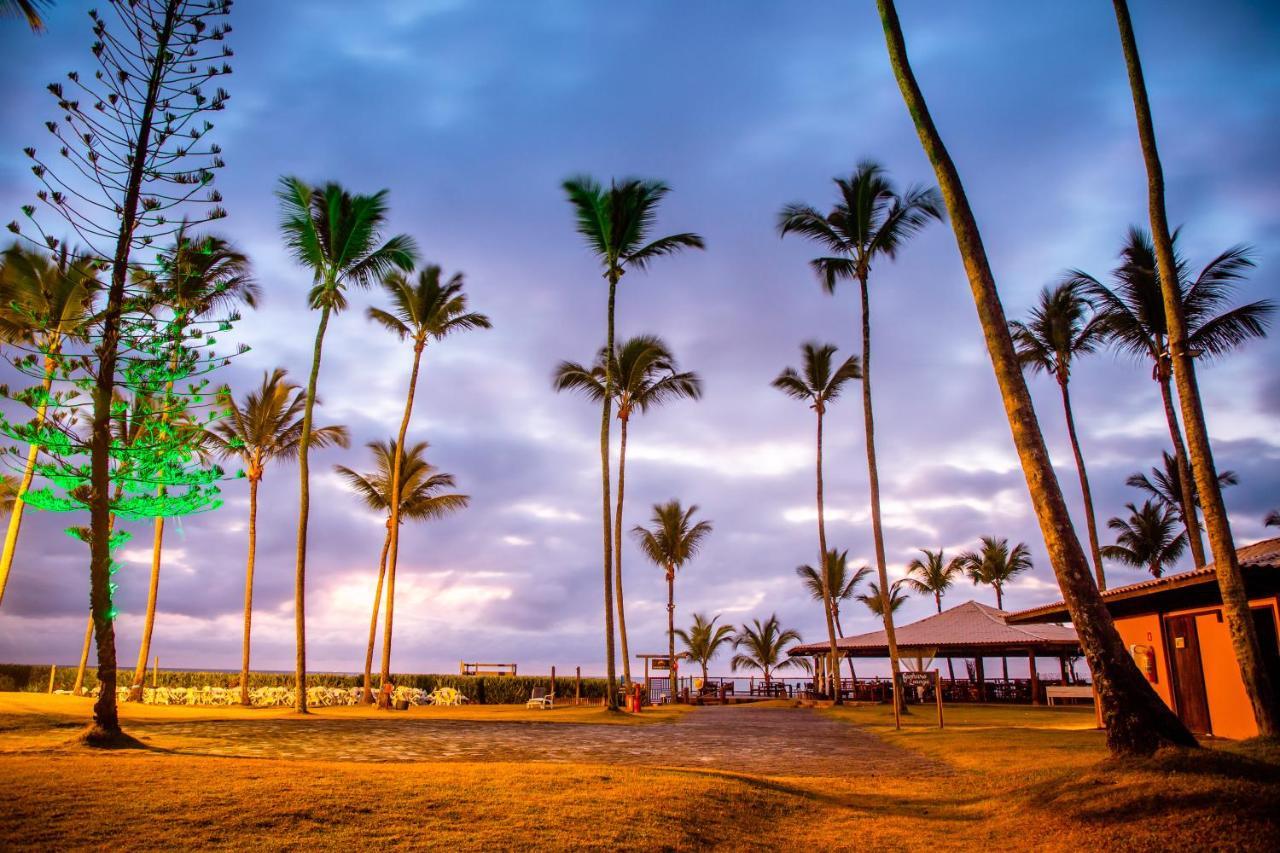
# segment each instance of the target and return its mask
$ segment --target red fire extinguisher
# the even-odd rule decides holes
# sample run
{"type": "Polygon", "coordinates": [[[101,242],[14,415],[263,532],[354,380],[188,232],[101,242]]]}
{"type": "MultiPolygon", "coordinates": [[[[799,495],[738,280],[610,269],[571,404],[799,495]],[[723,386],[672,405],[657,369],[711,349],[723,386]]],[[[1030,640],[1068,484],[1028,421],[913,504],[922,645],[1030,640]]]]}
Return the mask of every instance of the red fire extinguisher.
{"type": "Polygon", "coordinates": [[[1158,683],[1158,678],[1154,648],[1144,644],[1132,644],[1130,648],[1130,652],[1138,668],[1150,683],[1158,683]]]}

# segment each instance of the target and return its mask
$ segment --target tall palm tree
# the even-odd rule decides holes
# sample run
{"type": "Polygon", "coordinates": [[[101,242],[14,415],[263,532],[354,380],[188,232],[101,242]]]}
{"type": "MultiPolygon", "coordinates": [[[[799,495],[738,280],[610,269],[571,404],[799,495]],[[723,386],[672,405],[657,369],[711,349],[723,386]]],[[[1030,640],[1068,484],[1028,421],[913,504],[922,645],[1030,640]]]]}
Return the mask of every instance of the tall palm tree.
{"type": "Polygon", "coordinates": [[[892,612],[898,611],[906,602],[909,595],[904,591],[905,587],[904,579],[898,579],[889,585],[887,595],[882,592],[878,584],[873,581],[868,584],[868,592],[856,596],[875,616],[883,617],[886,600],[892,612]]]}
{"type": "Polygon", "coordinates": [[[1022,368],[1033,373],[1043,372],[1053,377],[1059,386],[1065,418],[1082,492],[1089,543],[1099,590],[1106,589],[1106,583],[1091,492],[1076,430],[1069,392],[1069,382],[1073,363],[1078,357],[1094,352],[1106,339],[1107,325],[1100,316],[1093,315],[1083,287],[1077,280],[1069,279],[1052,288],[1042,288],[1038,304],[1032,309],[1026,322],[1011,321],[1010,328],[1022,368]]]}
{"type": "MultiPolygon", "coordinates": [[[[701,395],[701,380],[697,373],[679,370],[674,356],[664,341],[654,335],[642,335],[625,340],[617,349],[612,370],[615,379],[613,391],[620,428],[620,444],[616,506],[613,527],[614,587],[617,606],[618,634],[620,640],[624,686],[631,683],[630,661],[625,616],[622,574],[622,534],[628,424],[633,411],[641,413],[675,399],[699,399],[701,395]]],[[[581,392],[594,402],[601,403],[605,395],[605,351],[601,350],[591,367],[568,361],[559,364],[553,376],[553,385],[557,391],[574,390],[581,392]]]]}
{"type": "MultiPolygon", "coordinates": [[[[1149,234],[1138,227],[1130,227],[1109,287],[1081,270],[1071,272],[1072,280],[1080,285],[1096,305],[1111,345],[1120,352],[1152,363],[1152,379],[1158,383],[1179,474],[1178,483],[1183,490],[1179,501],[1184,518],[1196,519],[1195,480],[1175,407],[1169,327],[1163,302],[1156,251],[1149,234]]],[[[1232,308],[1229,304],[1235,285],[1254,264],[1248,246],[1231,246],[1207,264],[1193,279],[1186,261],[1175,253],[1174,259],[1180,306],[1188,324],[1187,344],[1199,358],[1221,357],[1251,339],[1263,336],[1276,305],[1269,300],[1260,300],[1232,308]]],[[[1196,566],[1207,565],[1198,522],[1189,526],[1189,544],[1196,566]]],[[[1171,238],[1176,252],[1177,234],[1171,238]]]]}
{"type": "MultiPolygon", "coordinates": [[[[302,430],[301,413],[304,403],[300,387],[288,381],[283,367],[268,373],[264,372],[261,387],[248,393],[241,403],[232,398],[227,401],[226,415],[215,423],[208,433],[208,442],[215,455],[242,463],[249,485],[248,547],[246,569],[240,690],[242,704],[250,704],[249,687],[251,622],[256,550],[258,490],[268,464],[296,459],[302,430]]],[[[314,428],[311,441],[315,447],[349,446],[349,435],[346,426],[334,425],[314,428]]]]}
{"type": "Polygon", "coordinates": [[[1151,687],[1130,657],[1091,576],[1088,561],[1076,535],[1038,423],[1012,340],[982,238],[957,169],[934,122],[910,64],[894,0],[877,0],[890,64],[925,153],[934,168],[962,258],[1016,448],[1054,572],[1093,675],[1110,751],[1117,755],[1149,754],[1165,743],[1196,747],[1195,739],[1151,687]]]}
{"type": "Polygon", "coordinates": [[[1104,556],[1133,567],[1149,569],[1153,577],[1160,578],[1167,567],[1177,562],[1188,546],[1186,529],[1178,532],[1179,516],[1173,508],[1153,500],[1146,500],[1140,509],[1133,502],[1125,505],[1130,518],[1114,517],[1108,521],[1108,527],[1117,532],[1116,544],[1105,546],[1103,550],[1104,556]]]}
{"type": "Polygon", "coordinates": [[[773,672],[794,666],[796,659],[786,656],[786,644],[800,642],[802,637],[795,629],[783,629],[775,613],[762,623],[759,619],[753,619],[750,625],[744,623],[734,635],[733,644],[736,653],[731,660],[731,670],[745,669],[759,671],[763,674],[766,687],[770,685],[773,672]]]}
{"type": "Polygon", "coordinates": [[[368,288],[395,269],[409,271],[413,266],[418,252],[412,239],[402,234],[380,243],[387,215],[386,190],[370,195],[352,195],[334,182],[314,189],[295,177],[283,177],[276,192],[282,208],[281,228],[287,247],[301,265],[312,271],[313,285],[308,297],[309,308],[320,310],[305,398],[299,449],[300,491],[295,580],[296,675],[295,679],[296,709],[306,714],[305,579],[309,498],[309,453],[312,436],[312,420],[324,338],[331,315],[341,312],[347,305],[347,286],[368,288]]]}
{"type": "MultiPolygon", "coordinates": [[[[944,593],[951,588],[957,576],[963,574],[963,567],[958,558],[946,561],[943,548],[936,551],[921,549],[924,558],[913,558],[907,566],[906,584],[912,590],[923,595],[930,595],[934,596],[937,613],[942,613],[941,600],[944,593]]],[[[954,670],[952,660],[948,657],[947,662],[950,679],[954,681],[954,670]]]]}
{"type": "MultiPolygon", "coordinates": [[[[669,192],[668,186],[660,181],[633,179],[612,182],[607,190],[589,176],[575,176],[563,182],[562,186],[575,213],[577,230],[603,268],[603,276],[609,285],[607,314],[605,352],[612,353],[615,347],[614,336],[616,293],[620,278],[631,269],[643,271],[656,258],[671,255],[690,248],[702,249],[706,245],[698,234],[686,232],[650,239],[659,204],[669,192]]],[[[602,512],[606,671],[609,697],[607,703],[610,710],[617,710],[618,705],[614,643],[612,574],[613,569],[610,482],[610,429],[615,380],[611,360],[606,360],[600,434],[602,493],[602,512]]]]}
{"type": "MultiPolygon", "coordinates": [[[[1174,510],[1185,529],[1188,522],[1182,511],[1182,500],[1181,477],[1175,456],[1166,451],[1162,451],[1162,467],[1152,467],[1150,476],[1137,471],[1126,479],[1126,485],[1139,489],[1148,494],[1160,507],[1168,507],[1174,510]]],[[[1227,470],[1219,473],[1217,478],[1220,488],[1238,485],[1239,479],[1234,471],[1227,470]]],[[[1200,507],[1198,491],[1192,482],[1191,499],[1194,506],[1200,507]]]]}
{"type": "MultiPolygon", "coordinates": [[[[1010,548],[1008,539],[991,536],[985,536],[980,539],[981,544],[979,550],[963,552],[956,560],[975,585],[984,584],[992,586],[996,592],[997,609],[1003,611],[1003,589],[1014,577],[1032,569],[1032,561],[1028,546],[1024,543],[1019,543],[1010,548]]],[[[1004,680],[1008,680],[1007,658],[1002,657],[1002,671],[1004,680]]]]}
{"type": "MultiPolygon", "coordinates": [[[[807,342],[802,345],[802,367],[800,371],[788,366],[773,381],[773,386],[792,398],[806,402],[816,415],[816,495],[819,554],[820,561],[825,562],[828,552],[825,529],[823,463],[823,428],[827,406],[837,398],[847,382],[861,378],[861,371],[857,356],[851,356],[837,366],[834,359],[837,349],[834,345],[807,342]]],[[[840,704],[841,698],[838,686],[838,662],[839,656],[834,618],[834,591],[825,584],[825,574],[823,599],[830,649],[830,678],[837,680],[834,691],[834,702],[840,704]]]]}
{"type": "Polygon", "coordinates": [[[674,633],[685,646],[685,651],[680,654],[681,659],[699,662],[701,669],[704,686],[708,679],[708,668],[710,660],[714,658],[721,647],[732,644],[733,638],[733,628],[728,625],[716,625],[719,615],[707,620],[703,614],[695,613],[693,623],[688,630],[676,629],[674,633]]]}
{"type": "MultiPolygon", "coordinates": [[[[42,376],[39,394],[28,400],[36,412],[31,427],[37,430],[44,426],[59,356],[66,342],[82,340],[93,313],[94,298],[100,287],[97,265],[88,259],[71,255],[64,247],[54,256],[14,245],[0,256],[0,337],[16,345],[34,351],[31,358],[40,360],[42,376]]],[[[31,441],[23,471],[16,483],[0,563],[0,603],[3,597],[15,555],[25,506],[23,497],[30,489],[40,448],[39,442],[31,441]]]]}
{"type": "MultiPolygon", "coordinates": [[[[382,284],[391,301],[390,309],[370,307],[366,316],[412,345],[413,358],[405,406],[395,446],[403,449],[412,412],[423,352],[430,341],[440,341],[451,334],[467,330],[492,328],[487,315],[469,311],[461,272],[442,282],[442,268],[436,265],[429,265],[418,273],[416,281],[395,270],[384,278],[382,284]]],[[[390,678],[390,668],[396,571],[399,551],[400,503],[394,502],[390,505],[389,538],[386,581],[387,586],[381,675],[384,682],[390,678]]],[[[397,456],[393,461],[389,494],[399,494],[402,460],[397,456]]]]}
{"type": "MultiPolygon", "coordinates": [[[[1280,684],[1272,684],[1255,627],[1229,521],[1218,482],[1194,364],[1194,328],[1198,319],[1184,307],[1177,274],[1177,260],[1166,212],[1163,172],[1155,138],[1154,125],[1127,0],[1113,0],[1135,111],[1139,138],[1148,177],[1148,205],[1168,333],[1168,349],[1188,440],[1191,471],[1182,471],[1188,482],[1193,475],[1202,500],[1208,536],[1229,633],[1260,737],[1280,735],[1280,684]]],[[[1194,516],[1194,504],[1188,499],[1186,516],[1194,516]]],[[[1198,537],[1198,525],[1190,525],[1189,532],[1198,537]]]]}
{"type": "MultiPolygon", "coordinates": [[[[183,340],[215,311],[232,311],[241,304],[255,308],[261,291],[251,275],[248,257],[222,238],[213,235],[197,236],[188,234],[187,226],[185,222],[178,228],[172,246],[160,253],[157,273],[146,274],[150,298],[171,313],[169,325],[173,341],[170,369],[177,374],[183,340]]],[[[153,520],[152,561],[144,623],[133,681],[128,696],[128,701],[141,701],[155,620],[165,525],[165,517],[159,516],[153,520]]],[[[160,418],[167,423],[174,380],[170,378],[165,387],[160,418]]],[[[158,486],[157,495],[164,495],[164,486],[158,486]]]]}
{"type": "Polygon", "coordinates": [[[694,522],[693,517],[699,508],[696,504],[684,509],[678,500],[673,499],[665,503],[654,505],[650,528],[636,526],[632,532],[643,554],[658,567],[664,570],[668,589],[668,628],[670,671],[673,698],[678,675],[675,656],[674,597],[674,582],[677,570],[681,568],[697,553],[712,530],[712,522],[705,520],[694,522]]]}
{"type": "MultiPolygon", "coordinates": [[[[824,590],[831,589],[832,609],[832,616],[838,636],[844,636],[840,618],[840,602],[852,599],[856,592],[857,588],[871,571],[870,566],[864,566],[851,573],[848,566],[848,552],[830,549],[824,562],[825,576],[811,566],[806,564],[797,567],[795,571],[814,600],[821,602],[825,601],[824,590]]],[[[852,658],[846,658],[852,680],[856,682],[856,672],[852,658]]]]}
{"type": "MultiPolygon", "coordinates": [[[[871,518],[877,570],[881,590],[888,588],[888,582],[881,512],[871,384],[871,330],[869,276],[878,259],[894,260],[904,244],[932,221],[943,219],[942,201],[936,189],[912,185],[900,194],[882,165],[864,159],[849,178],[835,178],[839,199],[827,215],[806,204],[789,204],[779,213],[778,228],[781,237],[793,232],[810,238],[832,254],[810,261],[826,292],[833,294],[840,280],[857,281],[860,289],[862,354],[861,359],[863,410],[871,518]]],[[[896,692],[899,666],[892,608],[884,609],[885,628],[896,692]]],[[[897,695],[895,708],[906,708],[897,695]]]]}
{"type": "MultiPolygon", "coordinates": [[[[394,441],[381,442],[375,441],[366,445],[374,452],[375,472],[360,474],[345,466],[335,466],[335,470],[370,508],[387,513],[387,530],[379,561],[379,569],[370,625],[363,680],[363,702],[373,702],[371,673],[379,610],[388,563],[388,553],[391,546],[393,518],[399,526],[406,521],[421,521],[439,518],[465,508],[469,503],[469,496],[442,490],[455,488],[455,480],[451,474],[441,473],[424,458],[429,443],[420,442],[401,451],[394,441]],[[400,478],[393,487],[395,465],[398,458],[401,466],[400,478]],[[392,502],[391,495],[399,493],[399,500],[392,502]]],[[[388,586],[388,608],[390,604],[390,586],[388,586]]],[[[383,673],[383,684],[390,675],[383,673]]]]}

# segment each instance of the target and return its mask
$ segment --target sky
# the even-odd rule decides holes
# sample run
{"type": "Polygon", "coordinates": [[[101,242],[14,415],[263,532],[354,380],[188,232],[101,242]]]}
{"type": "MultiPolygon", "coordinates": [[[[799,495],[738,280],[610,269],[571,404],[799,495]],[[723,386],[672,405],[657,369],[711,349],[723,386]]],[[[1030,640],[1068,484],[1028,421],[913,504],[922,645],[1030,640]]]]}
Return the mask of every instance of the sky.
{"type": "MultiPolygon", "coordinates": [[[[856,352],[859,315],[852,287],[826,296],[805,265],[818,249],[774,230],[784,203],[833,204],[833,179],[872,157],[902,185],[933,180],[889,69],[874,3],[727,2],[478,2],[240,3],[233,8],[231,99],[213,131],[228,164],[216,180],[230,214],[216,229],[250,255],[265,298],[235,329],[252,351],[219,374],[240,395],[278,365],[303,381],[318,315],[305,309],[310,277],[283,248],[273,190],[281,174],[391,194],[388,232],[412,235],[427,261],[464,273],[471,304],[494,324],[428,347],[409,439],[430,441],[430,457],[472,500],[465,513],[404,529],[397,590],[393,670],[450,673],[460,660],[517,662],[522,672],[603,671],[598,409],[550,387],[558,360],[588,360],[604,341],[606,286],[575,228],[559,182],[571,175],[660,178],[670,184],[657,232],[698,231],[708,249],[662,260],[623,279],[617,307],[618,334],[658,333],[705,383],[703,400],[677,402],[631,422],[625,527],[647,522],[653,503],[677,497],[714,523],[714,534],[676,580],[677,624],[699,611],[736,625],[774,613],[810,641],[825,633],[821,613],[793,572],[817,557],[812,411],[769,386],[810,338],[856,352]]],[[[1107,276],[1129,224],[1146,224],[1145,178],[1111,9],[1077,4],[909,4],[900,10],[912,63],[974,206],[1007,313],[1018,318],[1069,267],[1107,276]]],[[[897,578],[922,547],[957,554],[988,534],[1028,543],[1035,567],[1007,588],[1009,610],[1058,598],[949,226],[933,224],[874,272],[871,287],[877,441],[889,575],[897,578]]],[[[1181,250],[1196,268],[1233,243],[1252,244],[1257,264],[1238,300],[1280,296],[1280,53],[1280,9],[1253,3],[1141,2],[1132,3],[1181,250]]],[[[369,469],[368,441],[392,436],[401,416],[412,352],[363,316],[385,300],[377,291],[357,293],[326,336],[317,421],[349,425],[353,447],[313,453],[307,607],[311,669],[354,672],[362,665],[384,523],[332,474],[333,464],[369,469]]],[[[221,509],[169,525],[152,650],[164,667],[230,669],[239,666],[248,502],[246,482],[228,481],[221,509]]],[[[1241,480],[1224,493],[1238,543],[1266,538],[1261,518],[1280,501],[1280,335],[1200,368],[1201,386],[1217,463],[1241,480]]],[[[1154,465],[1170,440],[1150,367],[1108,352],[1080,361],[1070,386],[1100,525],[1142,497],[1123,480],[1154,465]]],[[[79,519],[29,512],[0,616],[0,661],[75,663],[83,634],[88,590],[86,550],[60,532],[79,519]]],[[[92,64],[87,4],[65,0],[49,11],[45,35],[0,19],[0,209],[16,212],[37,189],[20,149],[46,140],[43,122],[57,115],[44,85],[92,64]]],[[[271,467],[262,485],[252,647],[255,669],[291,668],[297,468],[271,467]]],[[[828,411],[826,449],[827,540],[860,566],[873,560],[860,395],[852,389],[828,411]]],[[[633,654],[666,649],[664,576],[629,541],[624,547],[626,614],[633,654]]],[[[136,659],[150,566],[149,525],[133,524],[119,579],[118,657],[127,666],[136,659]]],[[[1060,481],[1083,538],[1082,504],[1056,386],[1042,375],[1029,382],[1060,481]]],[[[994,603],[993,590],[962,581],[943,600],[994,603]]],[[[877,627],[860,602],[841,611],[847,635],[877,627]]],[[[929,615],[934,602],[916,596],[900,611],[900,623],[929,615]]],[[[1110,564],[1111,584],[1140,581],[1143,573],[1110,564]]]]}

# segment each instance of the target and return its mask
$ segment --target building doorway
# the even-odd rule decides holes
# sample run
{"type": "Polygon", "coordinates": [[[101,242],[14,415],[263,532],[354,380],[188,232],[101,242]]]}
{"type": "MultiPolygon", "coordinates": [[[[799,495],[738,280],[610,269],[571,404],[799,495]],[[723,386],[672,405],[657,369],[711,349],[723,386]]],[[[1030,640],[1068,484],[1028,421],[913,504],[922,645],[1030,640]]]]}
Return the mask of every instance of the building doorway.
{"type": "Polygon", "coordinates": [[[1177,715],[1193,734],[1207,734],[1211,732],[1211,726],[1195,614],[1167,617],[1165,623],[1166,646],[1172,673],[1172,689],[1177,715]]]}

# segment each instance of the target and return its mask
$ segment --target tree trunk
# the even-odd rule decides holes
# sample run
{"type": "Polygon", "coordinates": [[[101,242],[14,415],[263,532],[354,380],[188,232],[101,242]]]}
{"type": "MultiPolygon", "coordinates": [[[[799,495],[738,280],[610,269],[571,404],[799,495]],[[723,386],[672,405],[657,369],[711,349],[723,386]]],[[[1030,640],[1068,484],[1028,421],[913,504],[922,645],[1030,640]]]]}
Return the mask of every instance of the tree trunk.
{"type": "Polygon", "coordinates": [[[326,303],[322,309],[314,344],[312,364],[306,391],[302,429],[299,441],[298,458],[300,474],[299,514],[296,552],[295,591],[295,640],[296,644],[295,707],[298,713],[308,713],[307,702],[305,611],[305,578],[307,547],[307,532],[309,517],[309,453],[313,421],[313,411],[322,355],[323,341],[330,316],[330,306],[326,303]]]}
{"type": "MultiPolygon", "coordinates": [[[[127,701],[136,702],[142,701],[156,611],[165,519],[157,516],[153,521],[153,549],[147,602],[137,664],[127,701]]],[[[157,490],[157,494],[164,493],[162,488],[157,490]]]]}
{"type": "Polygon", "coordinates": [[[826,570],[827,548],[825,530],[823,467],[823,404],[820,400],[815,407],[817,414],[816,453],[816,492],[817,514],[820,555],[818,564],[821,574],[824,610],[830,645],[830,662],[828,681],[833,693],[833,702],[838,705],[842,703],[839,680],[839,654],[833,616],[833,597],[826,570]]]}
{"type": "Polygon", "coordinates": [[[612,267],[608,273],[609,285],[605,371],[605,392],[602,408],[600,444],[602,488],[603,554],[603,595],[605,623],[606,678],[608,695],[606,706],[611,711],[618,711],[618,704],[614,636],[614,595],[612,585],[613,560],[612,554],[610,480],[610,435],[613,387],[612,365],[614,348],[614,321],[617,284],[621,273],[612,267]]]}
{"type": "Polygon", "coordinates": [[[674,624],[674,585],[675,571],[674,566],[667,566],[668,603],[667,607],[668,615],[669,665],[669,670],[671,690],[671,700],[674,705],[677,699],[677,686],[678,672],[675,655],[674,624]]]}
{"type": "Polygon", "coordinates": [[[386,683],[390,677],[390,667],[393,621],[395,583],[400,527],[401,481],[405,442],[414,402],[422,352],[425,344],[415,343],[414,356],[405,408],[398,434],[392,470],[389,540],[389,549],[387,558],[385,623],[384,628],[381,675],[382,683],[386,683]]]}
{"type": "Polygon", "coordinates": [[[251,705],[249,691],[250,650],[253,585],[256,554],[256,523],[259,477],[251,472],[249,480],[250,499],[248,527],[248,551],[246,569],[244,604],[244,619],[242,649],[241,686],[241,705],[251,705]]]}
{"type": "MultiPolygon", "coordinates": [[[[856,672],[852,656],[845,657],[856,698],[856,672]]],[[[844,633],[841,626],[839,616],[839,608],[838,605],[834,608],[833,616],[838,636],[843,637],[844,633]]]]}
{"type": "Polygon", "coordinates": [[[1174,406],[1168,368],[1162,360],[1156,364],[1157,381],[1160,386],[1163,405],[1174,449],[1175,464],[1179,481],[1179,506],[1195,568],[1203,567],[1208,564],[1202,539],[1196,499],[1195,481],[1174,406]]]}
{"type": "Polygon", "coordinates": [[[379,610],[383,592],[383,587],[387,564],[387,560],[391,537],[389,526],[381,552],[369,633],[364,670],[362,692],[362,702],[371,704],[375,701],[371,685],[371,674],[377,630],[379,610]]]}
{"type": "Polygon", "coordinates": [[[1099,590],[1106,590],[1105,574],[1101,555],[1091,491],[1087,476],[1085,464],[1077,436],[1067,381],[1059,382],[1067,427],[1080,482],[1084,507],[1091,554],[1099,590]]]}
{"type": "Polygon", "coordinates": [[[861,303],[862,381],[865,437],[869,483],[869,494],[876,564],[882,599],[882,616],[891,663],[895,717],[895,728],[900,728],[900,715],[908,712],[900,686],[900,663],[890,597],[881,516],[877,462],[874,437],[874,422],[871,385],[871,350],[869,292],[866,272],[859,276],[861,303]]]}
{"type": "Polygon", "coordinates": [[[624,689],[629,692],[631,681],[629,650],[625,618],[622,576],[622,541],[626,451],[629,416],[620,413],[620,449],[615,520],[613,530],[614,543],[613,552],[615,570],[614,579],[617,607],[617,623],[622,663],[624,689]]]}
{"type": "Polygon", "coordinates": [[[101,319],[102,333],[97,352],[97,372],[92,393],[93,410],[90,434],[90,604],[95,624],[100,692],[94,708],[88,742],[110,744],[120,737],[116,690],[117,674],[114,629],[115,608],[112,601],[110,532],[111,520],[110,492],[111,412],[128,267],[140,201],[142,180],[148,163],[152,129],[180,0],[168,0],[156,41],[143,107],[136,124],[137,135],[129,161],[125,195],[120,208],[121,222],[111,268],[111,281],[101,319]]]}
{"type": "Polygon", "coordinates": [[[934,168],[950,216],[1020,460],[1050,560],[1083,649],[1093,672],[1110,750],[1117,754],[1150,754],[1164,743],[1196,747],[1196,741],[1152,689],[1130,658],[1093,581],[1087,559],[1076,536],[1040,430],[980,234],[957,171],[931,117],[910,66],[893,0],[877,0],[893,70],[925,151],[934,168]]]}
{"type": "MultiPolygon", "coordinates": [[[[40,448],[33,442],[29,447],[27,458],[11,511],[0,560],[0,604],[2,602],[15,555],[25,504],[24,497],[28,492],[34,476],[34,470],[40,448]]],[[[42,390],[41,401],[36,410],[35,422],[39,425],[43,425],[46,417],[48,396],[51,389],[56,364],[53,357],[60,351],[60,346],[50,348],[50,355],[46,356],[44,364],[45,370],[41,386],[42,390]]]]}
{"type": "Polygon", "coordinates": [[[87,663],[93,636],[93,618],[91,613],[87,619],[82,648],[74,684],[72,690],[73,696],[81,696],[83,692],[83,683],[87,667],[87,663]]]}
{"type": "MultiPolygon", "coordinates": [[[[1004,611],[1002,599],[1002,584],[998,582],[994,584],[997,600],[997,610],[1004,611]]],[[[1001,656],[1002,674],[1002,678],[1006,685],[1006,687],[1009,679],[1007,665],[1007,657],[1001,656]]]]}
{"type": "MultiPolygon", "coordinates": [[[[1192,359],[1187,344],[1188,335],[1170,230],[1167,222],[1163,175],[1155,138],[1154,127],[1130,15],[1125,0],[1113,0],[1133,97],[1142,151],[1147,170],[1149,211],[1169,338],[1169,349],[1190,451],[1190,460],[1202,506],[1229,633],[1260,736],[1272,736],[1280,733],[1280,700],[1265,668],[1217,476],[1192,359]]],[[[1193,504],[1191,519],[1195,519],[1193,504]]]]}

